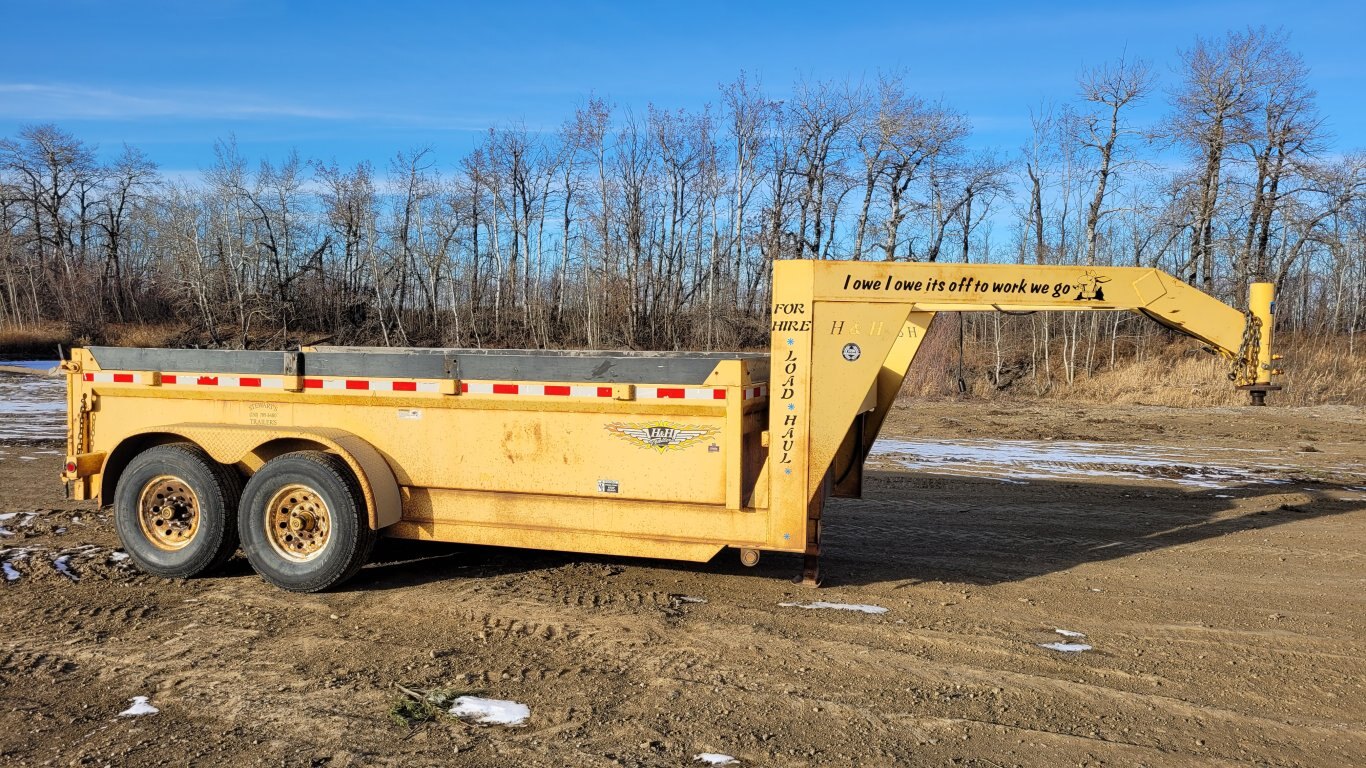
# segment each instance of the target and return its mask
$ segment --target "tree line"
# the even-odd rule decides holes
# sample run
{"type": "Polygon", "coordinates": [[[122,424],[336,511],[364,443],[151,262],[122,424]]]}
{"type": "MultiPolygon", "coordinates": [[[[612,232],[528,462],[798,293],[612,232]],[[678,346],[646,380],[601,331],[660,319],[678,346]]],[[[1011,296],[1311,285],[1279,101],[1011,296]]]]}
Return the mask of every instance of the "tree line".
{"type": "MultiPolygon", "coordinates": [[[[165,178],[142,151],[128,146],[109,156],[55,125],[31,125],[0,141],[0,326],[68,321],[81,337],[97,341],[109,323],[181,324],[197,344],[260,348],[313,341],[415,345],[703,349],[765,346],[772,261],[791,258],[1156,266],[1238,305],[1253,279],[1278,284],[1280,323],[1291,330],[1355,334],[1366,315],[1366,154],[1337,149],[1316,106],[1308,68],[1282,32],[1249,29],[1194,41],[1165,80],[1142,60],[1122,58],[1080,74],[1073,99],[1029,110],[1032,130],[1024,146],[982,149],[971,141],[972,122],[949,102],[916,94],[895,73],[864,80],[798,81],[781,100],[745,73],[720,86],[714,103],[692,111],[651,106],[641,113],[590,97],[554,130],[493,126],[461,157],[428,146],[399,152],[380,167],[303,159],[251,160],[228,138],[215,144],[212,164],[195,179],[165,178]]],[[[1082,325],[1057,321],[1058,354],[1077,353],[1082,325]]],[[[1098,321],[1093,322],[1085,366],[1096,352],[1098,321]]],[[[1119,320],[1101,330],[1118,338],[1119,320]]]]}

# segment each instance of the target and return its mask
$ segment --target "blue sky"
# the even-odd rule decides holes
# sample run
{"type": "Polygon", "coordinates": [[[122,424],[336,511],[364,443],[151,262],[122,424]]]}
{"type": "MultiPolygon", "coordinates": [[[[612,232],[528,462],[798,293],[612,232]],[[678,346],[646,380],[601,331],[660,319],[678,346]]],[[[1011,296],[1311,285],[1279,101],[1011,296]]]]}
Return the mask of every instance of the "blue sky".
{"type": "MultiPolygon", "coordinates": [[[[5,31],[0,49],[0,136],[12,135],[24,123],[54,122],[109,153],[125,141],[141,148],[170,173],[192,171],[210,165],[214,140],[233,134],[248,157],[281,158],[294,146],[305,156],[350,163],[369,158],[381,169],[396,151],[431,145],[445,164],[453,163],[490,124],[523,123],[531,129],[553,129],[590,95],[604,95],[620,106],[698,107],[716,99],[716,86],[744,69],[780,98],[797,78],[875,78],[879,70],[903,70],[907,86],[930,98],[941,98],[973,119],[976,143],[1014,151],[1026,138],[1030,106],[1072,98],[1078,72],[1122,54],[1149,59],[1165,87],[1173,84],[1177,51],[1195,40],[1252,24],[1284,28],[1310,67],[1337,151],[1366,147],[1366,2],[933,3],[687,2],[558,3],[260,2],[256,1],[138,2],[0,0],[5,31]]],[[[1160,93],[1145,117],[1161,110],[1160,93]]]]}

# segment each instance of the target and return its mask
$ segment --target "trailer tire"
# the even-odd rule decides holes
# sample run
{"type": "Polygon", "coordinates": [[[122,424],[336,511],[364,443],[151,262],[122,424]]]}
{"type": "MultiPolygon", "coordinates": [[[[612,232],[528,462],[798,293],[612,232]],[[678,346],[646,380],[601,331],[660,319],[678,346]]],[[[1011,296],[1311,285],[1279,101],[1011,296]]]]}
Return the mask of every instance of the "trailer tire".
{"type": "Polygon", "coordinates": [[[239,506],[238,527],[243,549],[256,572],[273,585],[293,592],[314,592],[329,589],[352,577],[368,560],[378,533],[369,527],[366,505],[358,481],[341,457],[320,451],[302,451],[284,454],[267,462],[248,480],[239,506]]]}
{"type": "Polygon", "coordinates": [[[170,443],[149,448],[133,457],[118,480],[114,503],[115,528],[125,551],[142,571],[167,578],[190,578],[221,567],[238,549],[238,533],[235,519],[243,481],[234,469],[218,463],[197,446],[187,443],[170,443]]]}

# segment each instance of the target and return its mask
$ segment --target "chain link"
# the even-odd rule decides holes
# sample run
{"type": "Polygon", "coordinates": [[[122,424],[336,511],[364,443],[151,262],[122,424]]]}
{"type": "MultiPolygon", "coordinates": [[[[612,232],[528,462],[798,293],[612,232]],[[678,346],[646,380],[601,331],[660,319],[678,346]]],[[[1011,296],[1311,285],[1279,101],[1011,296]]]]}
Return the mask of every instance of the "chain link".
{"type": "Polygon", "coordinates": [[[1256,381],[1257,371],[1257,363],[1260,352],[1260,336],[1261,320],[1250,311],[1245,311],[1246,321],[1239,349],[1235,357],[1231,361],[1228,376],[1230,381],[1245,383],[1252,383],[1256,381]]]}
{"type": "Polygon", "coordinates": [[[87,401],[88,395],[82,393],[78,415],[74,445],[75,453],[78,455],[86,453],[86,449],[87,437],[89,430],[90,409],[87,401]]]}

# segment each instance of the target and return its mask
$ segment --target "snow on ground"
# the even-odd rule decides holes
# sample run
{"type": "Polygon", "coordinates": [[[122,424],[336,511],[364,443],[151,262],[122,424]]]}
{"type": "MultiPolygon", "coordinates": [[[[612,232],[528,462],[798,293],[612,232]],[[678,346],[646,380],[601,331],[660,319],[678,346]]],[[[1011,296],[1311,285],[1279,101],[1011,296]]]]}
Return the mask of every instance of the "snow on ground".
{"type": "Polygon", "coordinates": [[[694,761],[719,766],[739,764],[735,757],[718,753],[701,753],[694,756],[694,761]]]}
{"type": "Polygon", "coordinates": [[[53,566],[57,571],[74,582],[78,582],[80,580],[78,575],[70,569],[70,563],[71,555],[61,555],[53,560],[53,566]]]}
{"type": "Polygon", "coordinates": [[[144,696],[136,696],[130,699],[131,706],[127,709],[119,713],[121,717],[157,714],[160,710],[149,703],[148,697],[144,696]]]}
{"type": "Polygon", "coordinates": [[[1037,644],[1042,648],[1067,653],[1077,653],[1092,650],[1092,646],[1087,644],[1080,643],[1058,642],[1037,644]]]}
{"type": "Polygon", "coordinates": [[[861,604],[849,604],[818,601],[806,604],[791,602],[778,603],[780,607],[793,607],[807,609],[827,609],[851,611],[872,614],[885,614],[889,609],[880,606],[861,604]]]}
{"type": "Polygon", "coordinates": [[[6,561],[0,563],[0,567],[7,582],[13,582],[19,580],[22,574],[12,565],[10,561],[6,561]]]}
{"type": "Polygon", "coordinates": [[[1056,628],[1054,632],[1065,637],[1072,638],[1083,638],[1087,636],[1081,632],[1056,628]]]}
{"type": "Polygon", "coordinates": [[[523,724],[530,717],[530,707],[514,701],[490,699],[471,696],[462,696],[457,698],[449,713],[457,717],[471,720],[476,723],[515,726],[523,724]]]}
{"type": "MultiPolygon", "coordinates": [[[[65,379],[61,377],[48,377],[0,373],[0,440],[25,440],[62,439],[65,435],[65,379]]],[[[5,361],[3,365],[17,365],[5,361]]],[[[56,363],[47,361],[47,367],[56,363]]]]}
{"type": "Polygon", "coordinates": [[[1292,470],[1296,467],[1268,462],[1270,450],[1201,447],[1197,449],[1072,441],[969,439],[941,440],[914,440],[879,439],[870,452],[871,457],[930,474],[991,478],[1008,483],[1079,478],[1125,478],[1166,480],[1184,486],[1219,490],[1238,483],[1289,483],[1275,473],[1292,470]]]}

